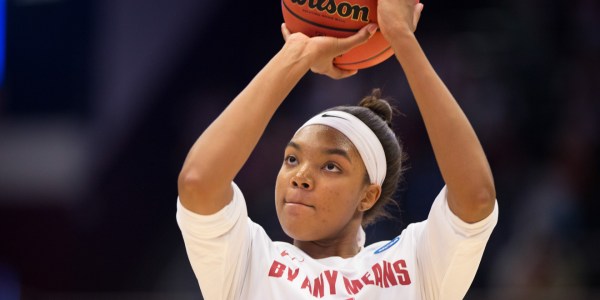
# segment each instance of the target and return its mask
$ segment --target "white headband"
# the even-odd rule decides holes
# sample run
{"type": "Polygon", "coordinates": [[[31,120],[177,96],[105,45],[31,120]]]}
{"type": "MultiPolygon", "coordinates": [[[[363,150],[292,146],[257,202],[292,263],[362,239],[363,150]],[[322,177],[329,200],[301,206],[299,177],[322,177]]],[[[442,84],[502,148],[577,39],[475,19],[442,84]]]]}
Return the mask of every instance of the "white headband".
{"type": "Polygon", "coordinates": [[[363,161],[372,184],[376,183],[382,185],[386,175],[386,159],[384,150],[381,143],[373,131],[364,123],[352,114],[341,111],[327,111],[317,115],[310,119],[298,129],[298,131],[307,126],[315,124],[324,125],[331,127],[339,131],[343,134],[353,143],[360,155],[363,161]]]}

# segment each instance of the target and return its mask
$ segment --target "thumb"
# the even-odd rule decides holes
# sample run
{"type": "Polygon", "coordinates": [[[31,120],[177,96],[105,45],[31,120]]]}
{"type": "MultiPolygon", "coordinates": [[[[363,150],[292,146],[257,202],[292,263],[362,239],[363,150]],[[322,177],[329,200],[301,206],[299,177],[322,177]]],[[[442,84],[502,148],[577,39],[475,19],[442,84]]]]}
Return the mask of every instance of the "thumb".
{"type": "Polygon", "coordinates": [[[340,54],[344,53],[357,46],[364,43],[370,39],[374,35],[378,28],[377,24],[371,23],[362,28],[355,34],[351,36],[346,38],[342,38],[338,39],[338,50],[340,54]]]}

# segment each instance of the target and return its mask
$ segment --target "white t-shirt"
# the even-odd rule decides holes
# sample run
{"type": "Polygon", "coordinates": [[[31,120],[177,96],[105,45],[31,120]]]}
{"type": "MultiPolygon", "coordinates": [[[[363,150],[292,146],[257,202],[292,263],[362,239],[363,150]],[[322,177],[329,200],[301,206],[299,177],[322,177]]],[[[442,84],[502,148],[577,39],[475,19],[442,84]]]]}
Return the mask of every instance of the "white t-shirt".
{"type": "Polygon", "coordinates": [[[364,248],[352,258],[333,257],[314,259],[295,246],[284,242],[272,242],[262,227],[249,219],[243,194],[233,183],[234,195],[231,203],[215,214],[207,216],[198,215],[184,208],[178,200],[177,207],[177,220],[183,236],[188,256],[204,297],[209,300],[224,299],[339,299],[463,299],[475,275],[486,244],[497,221],[498,213],[497,202],[492,215],[475,224],[465,223],[452,213],[447,204],[445,186],[436,198],[426,221],[411,224],[397,237],[389,241],[378,242],[364,248]]]}

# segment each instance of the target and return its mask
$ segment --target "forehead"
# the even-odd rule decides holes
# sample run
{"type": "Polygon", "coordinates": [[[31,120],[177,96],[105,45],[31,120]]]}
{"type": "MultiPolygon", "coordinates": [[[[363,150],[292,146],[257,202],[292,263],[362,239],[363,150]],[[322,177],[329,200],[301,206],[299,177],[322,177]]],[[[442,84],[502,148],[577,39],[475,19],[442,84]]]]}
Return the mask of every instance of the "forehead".
{"type": "Polygon", "coordinates": [[[302,146],[321,148],[336,148],[346,150],[350,155],[357,156],[358,152],[352,142],[343,134],[339,131],[331,127],[324,125],[315,124],[304,127],[295,134],[291,141],[302,146]]]}

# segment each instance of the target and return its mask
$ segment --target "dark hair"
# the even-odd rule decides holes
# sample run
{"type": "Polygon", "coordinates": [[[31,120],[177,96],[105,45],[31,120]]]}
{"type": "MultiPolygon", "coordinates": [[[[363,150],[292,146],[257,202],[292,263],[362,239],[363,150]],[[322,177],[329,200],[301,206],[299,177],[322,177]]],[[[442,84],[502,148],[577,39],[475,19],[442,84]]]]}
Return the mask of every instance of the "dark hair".
{"type": "MultiPolygon", "coordinates": [[[[337,110],[349,113],[357,117],[371,129],[376,135],[380,141],[384,149],[387,167],[386,176],[382,185],[382,191],[380,197],[373,207],[364,213],[363,218],[362,225],[367,226],[382,218],[391,218],[391,214],[385,208],[390,205],[397,205],[393,198],[396,191],[403,172],[403,163],[405,160],[405,155],[400,141],[392,129],[392,118],[395,110],[387,100],[381,98],[381,89],[373,89],[370,95],[365,97],[359,102],[358,106],[339,106],[328,110],[337,110]]],[[[366,181],[370,182],[368,174],[366,174],[366,181]]]]}

